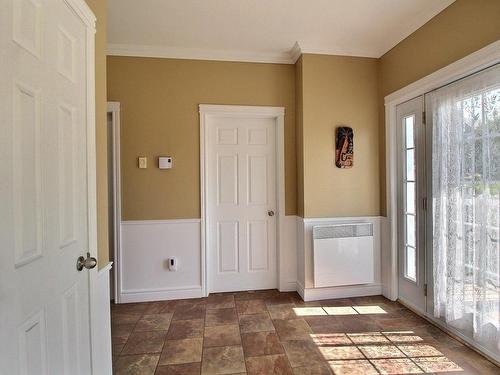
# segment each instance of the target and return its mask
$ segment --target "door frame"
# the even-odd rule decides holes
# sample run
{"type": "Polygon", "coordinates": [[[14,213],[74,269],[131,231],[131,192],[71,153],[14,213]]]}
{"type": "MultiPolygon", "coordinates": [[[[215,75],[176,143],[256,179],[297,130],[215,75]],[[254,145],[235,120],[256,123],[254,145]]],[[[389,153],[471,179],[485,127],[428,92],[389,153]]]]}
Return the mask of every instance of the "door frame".
{"type": "MultiPolygon", "coordinates": [[[[385,156],[386,178],[386,226],[384,242],[382,249],[382,272],[384,276],[383,285],[383,295],[392,300],[398,299],[398,215],[398,166],[397,125],[396,106],[421,95],[486,68],[500,62],[500,41],[496,41],[477,51],[418,80],[409,85],[386,96],[384,100],[385,106],[385,136],[386,152],[385,156]]],[[[418,312],[431,318],[426,312],[414,309],[418,312]]]]}
{"type": "Polygon", "coordinates": [[[113,148],[112,152],[113,164],[113,187],[114,185],[113,195],[114,244],[113,259],[114,266],[113,279],[113,295],[115,303],[121,303],[121,285],[122,279],[121,258],[121,252],[120,248],[121,244],[121,161],[120,140],[121,136],[120,127],[120,102],[107,102],[107,114],[111,114],[112,126],[112,140],[113,148]]]}
{"type": "Polygon", "coordinates": [[[284,152],[285,147],[284,142],[284,123],[285,107],[259,106],[221,105],[199,104],[200,124],[200,190],[201,224],[201,279],[202,295],[208,296],[210,288],[208,281],[208,270],[207,254],[210,235],[207,225],[210,214],[207,207],[208,187],[206,175],[208,156],[208,118],[216,116],[232,116],[245,118],[250,117],[266,118],[275,120],[276,142],[275,153],[276,151],[276,200],[277,204],[276,211],[276,278],[276,287],[279,288],[280,272],[280,255],[284,253],[281,248],[284,244],[285,228],[285,175],[284,152]]]}

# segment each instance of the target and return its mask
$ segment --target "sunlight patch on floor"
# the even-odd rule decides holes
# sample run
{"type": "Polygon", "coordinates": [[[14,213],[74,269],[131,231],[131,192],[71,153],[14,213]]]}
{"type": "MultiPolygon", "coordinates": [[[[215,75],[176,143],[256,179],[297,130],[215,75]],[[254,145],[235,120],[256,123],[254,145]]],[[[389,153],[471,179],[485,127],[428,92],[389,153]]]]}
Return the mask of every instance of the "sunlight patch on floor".
{"type": "Polygon", "coordinates": [[[383,332],[341,333],[311,334],[311,338],[324,358],[329,364],[334,373],[349,375],[354,374],[412,374],[458,372],[463,371],[463,369],[430,344],[422,343],[423,339],[412,331],[385,331],[383,332]]]}

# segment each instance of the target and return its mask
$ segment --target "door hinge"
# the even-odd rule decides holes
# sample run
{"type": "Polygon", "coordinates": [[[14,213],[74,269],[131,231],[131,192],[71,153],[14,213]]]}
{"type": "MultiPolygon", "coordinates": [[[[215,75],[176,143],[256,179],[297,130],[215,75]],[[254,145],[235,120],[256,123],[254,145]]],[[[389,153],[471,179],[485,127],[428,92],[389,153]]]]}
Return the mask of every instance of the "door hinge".
{"type": "Polygon", "coordinates": [[[424,211],[427,211],[427,199],[425,196],[422,200],[422,207],[424,211]]]}
{"type": "Polygon", "coordinates": [[[424,110],[422,113],[422,122],[424,126],[426,123],[426,113],[424,110]]]}
{"type": "Polygon", "coordinates": [[[426,284],[424,284],[424,296],[427,296],[428,292],[428,285],[426,284]]]}

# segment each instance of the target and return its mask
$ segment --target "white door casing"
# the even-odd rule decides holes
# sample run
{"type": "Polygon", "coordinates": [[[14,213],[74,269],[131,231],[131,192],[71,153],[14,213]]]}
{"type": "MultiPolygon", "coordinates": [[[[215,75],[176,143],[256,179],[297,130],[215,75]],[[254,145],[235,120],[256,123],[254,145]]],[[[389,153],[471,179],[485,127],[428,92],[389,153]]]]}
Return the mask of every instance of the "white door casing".
{"type": "Polygon", "coordinates": [[[216,292],[274,288],[278,287],[278,266],[277,247],[279,243],[280,214],[285,213],[279,186],[280,174],[280,158],[277,154],[277,146],[282,138],[279,133],[282,126],[284,112],[282,108],[268,107],[218,106],[200,105],[202,148],[202,239],[206,246],[206,260],[208,292],[216,292]]]}
{"type": "Polygon", "coordinates": [[[90,314],[90,282],[97,270],[77,272],[76,259],[88,251],[94,256],[96,249],[94,121],[94,47],[95,17],[82,0],[15,0],[3,2],[0,17],[0,45],[2,52],[2,63],[0,67],[0,87],[2,100],[0,104],[0,230],[2,260],[0,267],[0,374],[92,374],[90,314]]]}

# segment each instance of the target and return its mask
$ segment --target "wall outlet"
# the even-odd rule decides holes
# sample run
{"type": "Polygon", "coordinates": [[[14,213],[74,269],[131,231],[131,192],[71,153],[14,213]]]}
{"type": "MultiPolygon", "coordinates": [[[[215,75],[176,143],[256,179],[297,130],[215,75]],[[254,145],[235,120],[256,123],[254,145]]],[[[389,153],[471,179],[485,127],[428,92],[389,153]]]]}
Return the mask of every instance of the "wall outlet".
{"type": "Polygon", "coordinates": [[[177,271],[178,266],[178,262],[176,257],[173,257],[168,259],[168,267],[170,271],[177,271]]]}

